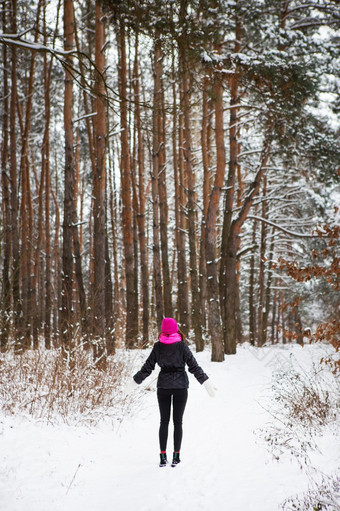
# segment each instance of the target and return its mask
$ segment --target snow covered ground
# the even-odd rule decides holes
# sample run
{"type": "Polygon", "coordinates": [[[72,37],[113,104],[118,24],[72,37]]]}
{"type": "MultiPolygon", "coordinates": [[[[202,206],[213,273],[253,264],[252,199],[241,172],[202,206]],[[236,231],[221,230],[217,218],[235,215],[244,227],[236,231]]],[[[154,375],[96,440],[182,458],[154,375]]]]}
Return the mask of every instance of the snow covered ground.
{"type": "MultiPolygon", "coordinates": [[[[209,351],[195,355],[219,391],[213,400],[191,375],[188,403],[184,417],[184,434],[181,454],[182,462],[177,468],[159,468],[158,433],[159,416],[155,389],[156,371],[137,389],[135,412],[124,418],[122,422],[104,423],[94,427],[47,424],[21,417],[0,417],[0,511],[204,511],[275,511],[287,497],[307,490],[308,478],[295,461],[286,456],[275,462],[255,432],[272,420],[266,408],[271,391],[272,373],[279,367],[299,364],[310,368],[311,361],[320,359],[319,347],[281,346],[258,349],[240,345],[237,355],[228,357],[224,363],[211,363],[209,351]]],[[[340,448],[330,435],[322,440],[322,452],[314,456],[319,469],[329,474],[340,466],[340,448]]],[[[172,452],[172,428],[170,428],[168,452],[172,452]]],[[[145,359],[147,352],[138,352],[139,360],[145,359]]]]}

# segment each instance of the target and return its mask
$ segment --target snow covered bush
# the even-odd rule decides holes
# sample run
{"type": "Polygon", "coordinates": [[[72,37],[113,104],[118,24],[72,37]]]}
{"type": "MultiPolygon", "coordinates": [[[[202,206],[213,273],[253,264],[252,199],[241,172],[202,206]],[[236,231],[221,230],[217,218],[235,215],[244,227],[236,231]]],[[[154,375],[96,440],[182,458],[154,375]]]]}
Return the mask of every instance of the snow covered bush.
{"type": "Polygon", "coordinates": [[[326,365],[314,365],[311,371],[307,371],[295,365],[289,369],[276,372],[273,376],[272,392],[273,397],[269,407],[273,420],[260,434],[267,444],[274,457],[278,460],[288,452],[292,456],[297,459],[301,467],[309,464],[309,453],[318,449],[317,438],[326,428],[336,433],[340,428],[340,384],[339,377],[331,372],[326,365]]]}
{"type": "Polygon", "coordinates": [[[124,394],[122,388],[129,372],[127,358],[119,355],[108,357],[106,371],[99,370],[94,364],[91,354],[80,347],[74,353],[72,368],[67,364],[59,349],[47,350],[43,349],[29,350],[20,355],[16,355],[12,352],[7,352],[0,357],[0,407],[5,414],[27,414],[37,419],[41,419],[50,422],[58,421],[84,423],[95,423],[105,418],[109,418],[120,421],[123,413],[127,413],[131,397],[124,394]]]}
{"type": "Polygon", "coordinates": [[[319,511],[323,510],[332,511],[340,508],[340,469],[336,470],[332,475],[328,475],[315,468],[313,458],[322,455],[323,436],[329,438],[331,444],[337,445],[340,428],[340,381],[339,374],[332,371],[331,366],[320,363],[314,364],[311,369],[307,370],[292,360],[291,367],[273,373],[272,394],[270,405],[266,406],[273,420],[259,432],[260,437],[265,441],[269,450],[275,459],[279,460],[288,455],[298,461],[301,469],[307,472],[310,482],[308,489],[304,494],[291,497],[285,500],[282,505],[283,511],[319,511]]]}
{"type": "Polygon", "coordinates": [[[340,472],[331,476],[322,475],[319,481],[312,481],[308,489],[304,494],[291,497],[285,500],[282,506],[282,511],[335,511],[339,509],[340,501],[340,472]]]}
{"type": "MultiPolygon", "coordinates": [[[[322,368],[314,367],[311,373],[304,372],[298,372],[294,369],[276,374],[276,380],[273,386],[275,397],[275,401],[281,405],[284,415],[293,423],[297,423],[301,425],[306,429],[315,429],[328,423],[336,419],[337,397],[328,386],[325,380],[325,376],[322,368]]],[[[336,388],[339,383],[335,380],[336,388]]]]}

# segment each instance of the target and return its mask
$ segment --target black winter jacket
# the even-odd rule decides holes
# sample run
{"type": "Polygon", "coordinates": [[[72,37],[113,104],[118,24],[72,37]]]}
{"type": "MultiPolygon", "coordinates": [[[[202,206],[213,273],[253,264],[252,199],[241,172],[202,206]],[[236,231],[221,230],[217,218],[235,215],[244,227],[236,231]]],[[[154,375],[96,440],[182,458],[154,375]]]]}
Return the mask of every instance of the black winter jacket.
{"type": "Polygon", "coordinates": [[[140,370],[133,377],[136,383],[140,384],[154,370],[156,362],[161,368],[158,378],[157,388],[168,389],[180,389],[189,387],[189,383],[188,376],[185,370],[185,364],[187,364],[190,373],[194,374],[199,383],[203,384],[208,378],[197,362],[189,348],[183,341],[176,342],[172,344],[165,344],[158,341],[155,344],[148,358],[140,370]]]}

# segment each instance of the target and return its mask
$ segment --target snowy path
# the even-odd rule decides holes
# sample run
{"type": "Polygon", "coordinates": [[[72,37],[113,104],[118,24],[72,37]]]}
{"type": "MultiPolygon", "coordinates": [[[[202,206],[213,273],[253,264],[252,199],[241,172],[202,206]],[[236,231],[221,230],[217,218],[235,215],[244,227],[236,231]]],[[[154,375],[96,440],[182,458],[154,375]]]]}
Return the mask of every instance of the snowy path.
{"type": "MultiPolygon", "coordinates": [[[[209,398],[204,389],[190,376],[189,398],[184,418],[184,435],[182,449],[182,463],[176,468],[167,467],[162,469],[158,468],[158,410],[154,386],[150,392],[140,392],[140,409],[134,417],[124,420],[118,431],[106,426],[94,428],[41,425],[15,418],[3,418],[0,422],[0,511],[160,511],[215,511],[219,509],[230,511],[274,511],[286,497],[305,490],[307,479],[294,462],[273,462],[262,444],[257,444],[254,430],[265,424],[271,416],[259,405],[269,390],[273,365],[287,361],[291,350],[298,354],[299,347],[293,347],[289,350],[261,351],[261,359],[249,348],[240,349],[237,356],[229,357],[223,364],[211,364],[208,353],[197,354],[197,359],[219,390],[215,399],[209,398]]],[[[168,453],[172,451],[172,427],[169,436],[168,453]]]]}

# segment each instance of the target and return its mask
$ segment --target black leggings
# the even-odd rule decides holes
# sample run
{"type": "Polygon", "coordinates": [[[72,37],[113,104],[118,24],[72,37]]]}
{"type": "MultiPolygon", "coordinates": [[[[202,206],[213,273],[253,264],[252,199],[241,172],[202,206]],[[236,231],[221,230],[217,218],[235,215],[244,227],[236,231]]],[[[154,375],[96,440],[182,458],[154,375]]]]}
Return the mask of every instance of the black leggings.
{"type": "Polygon", "coordinates": [[[182,429],[182,420],[187,400],[188,393],[187,389],[158,389],[157,394],[160,412],[160,425],[159,434],[160,450],[165,452],[166,448],[168,435],[168,428],[170,419],[171,407],[171,397],[173,397],[172,403],[173,405],[174,439],[174,451],[180,451],[183,432],[182,429]]]}

